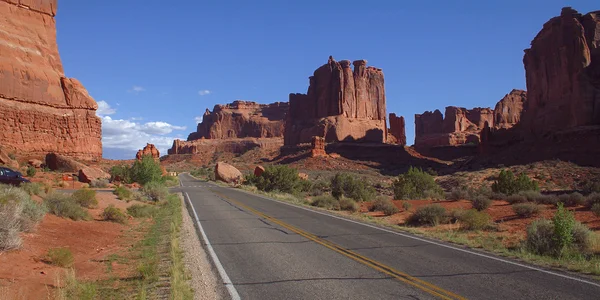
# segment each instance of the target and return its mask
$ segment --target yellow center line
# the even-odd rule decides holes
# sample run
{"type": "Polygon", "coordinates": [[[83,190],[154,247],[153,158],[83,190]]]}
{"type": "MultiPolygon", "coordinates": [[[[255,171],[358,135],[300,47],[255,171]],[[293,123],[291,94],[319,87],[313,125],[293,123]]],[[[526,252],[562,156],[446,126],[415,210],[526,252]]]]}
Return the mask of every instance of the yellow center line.
{"type": "Polygon", "coordinates": [[[377,261],[373,260],[355,252],[345,248],[332,242],[318,237],[310,233],[263,213],[225,195],[217,191],[210,189],[216,194],[228,201],[260,217],[270,221],[291,231],[343,255],[383,273],[393,277],[400,281],[404,282],[430,294],[443,299],[449,299],[467,300],[465,298],[427,282],[409,275],[377,261]]]}

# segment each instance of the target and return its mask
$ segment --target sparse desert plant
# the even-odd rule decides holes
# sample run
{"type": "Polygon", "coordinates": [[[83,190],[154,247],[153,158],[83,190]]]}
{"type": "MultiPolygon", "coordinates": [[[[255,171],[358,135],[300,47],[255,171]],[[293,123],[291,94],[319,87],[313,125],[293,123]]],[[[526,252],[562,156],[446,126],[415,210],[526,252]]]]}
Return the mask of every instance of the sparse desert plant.
{"type": "MultiPolygon", "coordinates": [[[[527,237],[525,241],[525,248],[532,253],[542,255],[548,255],[557,257],[565,255],[569,255],[574,253],[584,254],[589,253],[592,247],[591,232],[585,225],[570,219],[570,216],[566,216],[557,211],[553,220],[540,219],[533,222],[527,227],[527,237]],[[557,222],[557,218],[562,220],[557,222]]],[[[560,209],[565,211],[561,204],[560,209]]]]}
{"type": "Polygon", "coordinates": [[[540,196],[536,198],[534,202],[540,204],[544,204],[557,205],[557,204],[559,201],[559,196],[551,194],[547,195],[540,194],[540,196]]]}
{"type": "Polygon", "coordinates": [[[77,202],[73,197],[60,193],[54,192],[54,193],[47,195],[44,200],[45,205],[48,207],[49,212],[57,216],[65,218],[69,218],[76,221],[79,220],[90,220],[91,217],[87,211],[77,203],[77,202]]]}
{"type": "Polygon", "coordinates": [[[74,199],[76,203],[83,207],[88,208],[92,208],[97,207],[98,203],[98,201],[96,198],[96,192],[95,190],[87,189],[83,188],[85,189],[80,189],[76,191],[72,194],[72,198],[74,199]]]}
{"type": "Polygon", "coordinates": [[[582,186],[582,191],[587,194],[596,193],[600,193],[600,177],[586,181],[582,186]]]}
{"type": "Polygon", "coordinates": [[[512,208],[516,215],[523,218],[526,218],[538,215],[541,211],[542,207],[540,205],[533,203],[517,203],[512,205],[512,208]]]}
{"type": "Polygon", "coordinates": [[[359,204],[355,201],[353,199],[347,198],[343,197],[345,198],[340,199],[339,202],[340,210],[350,211],[355,212],[359,210],[360,208],[359,204]]]}
{"type": "Polygon", "coordinates": [[[374,200],[372,207],[371,206],[371,211],[379,211],[383,212],[386,216],[392,215],[398,212],[399,212],[399,210],[395,205],[392,200],[389,199],[381,196],[374,200]]]}
{"type": "Polygon", "coordinates": [[[130,174],[133,181],[137,182],[144,185],[150,182],[155,182],[163,180],[162,175],[162,170],[160,164],[150,155],[144,155],[141,160],[136,160],[130,170],[130,174]]]}
{"type": "Polygon", "coordinates": [[[88,185],[92,188],[107,188],[109,185],[109,180],[107,179],[102,178],[98,179],[92,180],[91,181],[88,185]]]}
{"type": "Polygon", "coordinates": [[[572,246],[573,242],[573,230],[576,221],[574,215],[569,211],[565,209],[561,203],[559,203],[558,208],[552,220],[554,225],[554,239],[557,245],[557,251],[562,254],[572,246]]]}
{"type": "Polygon", "coordinates": [[[592,205],[591,210],[596,216],[600,217],[600,203],[596,203],[592,205]]]}
{"type": "Polygon", "coordinates": [[[128,166],[124,165],[117,165],[119,166],[114,166],[110,169],[109,173],[111,176],[110,181],[112,182],[117,181],[125,183],[133,183],[131,172],[131,170],[128,166]]]}
{"type": "Polygon", "coordinates": [[[162,182],[158,181],[151,181],[142,186],[140,190],[143,194],[145,196],[152,201],[156,201],[154,202],[160,201],[166,199],[166,198],[168,194],[168,190],[167,188],[162,182]]]}
{"type": "Polygon", "coordinates": [[[328,181],[324,181],[320,180],[313,183],[309,192],[310,197],[311,196],[318,196],[323,194],[331,190],[330,182],[328,181]]]}
{"type": "Polygon", "coordinates": [[[575,250],[581,253],[589,253],[593,247],[593,243],[591,239],[593,233],[588,227],[583,224],[579,222],[575,222],[572,232],[573,238],[573,245],[575,246],[575,250]]]}
{"type": "Polygon", "coordinates": [[[485,210],[491,206],[492,202],[492,200],[491,200],[485,196],[479,195],[481,196],[477,196],[471,200],[471,201],[473,208],[477,210],[477,211],[481,211],[485,210]]]}
{"type": "Polygon", "coordinates": [[[460,221],[461,228],[465,230],[482,230],[488,227],[490,223],[490,215],[484,212],[478,211],[473,209],[462,212],[458,217],[459,222],[460,221]]]}
{"type": "Polygon", "coordinates": [[[446,194],[446,199],[448,200],[455,201],[469,199],[470,197],[470,190],[464,187],[454,187],[456,188],[452,188],[450,192],[446,194]]]}
{"type": "Polygon", "coordinates": [[[508,170],[501,170],[497,180],[492,184],[492,190],[498,193],[502,193],[510,196],[521,191],[527,191],[531,190],[535,191],[539,190],[537,183],[531,179],[526,175],[522,172],[519,176],[515,177],[512,171],[508,170]]]}
{"type": "Polygon", "coordinates": [[[20,222],[21,230],[25,232],[29,232],[33,231],[39,222],[41,221],[48,211],[48,209],[44,203],[39,203],[35,201],[28,197],[23,201],[22,206],[21,218],[20,222]]]}
{"type": "Polygon", "coordinates": [[[136,218],[147,218],[152,217],[157,213],[158,209],[157,207],[152,205],[134,204],[127,208],[127,213],[133,217],[136,218]]]}
{"type": "Polygon", "coordinates": [[[562,203],[566,207],[572,207],[581,205],[585,204],[585,197],[581,194],[577,192],[574,193],[558,195],[558,201],[562,203]]]}
{"type": "Polygon", "coordinates": [[[26,170],[27,177],[33,177],[35,176],[37,172],[36,168],[32,166],[28,166],[27,171],[26,170]]]}
{"type": "Polygon", "coordinates": [[[126,187],[124,186],[117,186],[113,192],[114,196],[115,195],[121,200],[127,200],[131,198],[132,196],[132,191],[126,187]]]}
{"type": "Polygon", "coordinates": [[[294,193],[301,193],[308,192],[311,190],[312,184],[309,180],[304,179],[300,179],[296,182],[296,186],[294,188],[294,193]]]}
{"type": "Polygon", "coordinates": [[[374,188],[368,184],[365,180],[357,178],[347,173],[337,173],[331,180],[331,188],[332,194],[335,198],[340,199],[344,197],[350,198],[357,201],[365,201],[369,200],[374,197],[376,192],[374,188]]]}
{"type": "Polygon", "coordinates": [[[407,201],[402,201],[402,207],[404,211],[409,211],[412,205],[407,201]]]}
{"type": "Polygon", "coordinates": [[[319,207],[327,209],[339,209],[340,205],[339,201],[334,197],[330,195],[326,194],[319,196],[313,198],[311,204],[313,206],[319,207]]]}
{"type": "Polygon", "coordinates": [[[179,184],[179,180],[177,177],[173,176],[163,176],[163,181],[164,179],[165,184],[167,187],[171,187],[178,186],[179,184]]]}
{"type": "Polygon", "coordinates": [[[124,223],[126,222],[127,218],[125,214],[118,208],[113,205],[109,205],[109,206],[105,208],[101,216],[105,221],[109,221],[123,224],[124,223]]]}
{"type": "Polygon", "coordinates": [[[429,205],[420,207],[411,215],[407,221],[408,224],[421,225],[427,225],[436,226],[444,222],[446,218],[446,211],[444,207],[438,204],[429,205]]]}
{"type": "Polygon", "coordinates": [[[443,191],[439,185],[435,181],[434,177],[426,172],[423,171],[419,168],[410,167],[406,173],[399,175],[397,179],[392,183],[395,199],[423,199],[430,198],[434,195],[438,195],[440,196],[435,198],[443,198],[443,191]]]}
{"type": "Polygon", "coordinates": [[[515,194],[508,196],[504,199],[510,204],[516,204],[523,203],[527,203],[528,201],[527,197],[521,194],[515,194]]]}
{"type": "Polygon", "coordinates": [[[19,187],[25,191],[30,195],[39,195],[43,194],[44,190],[44,186],[40,183],[35,182],[31,183],[22,183],[19,187]]]}
{"type": "Polygon", "coordinates": [[[74,257],[70,249],[66,248],[52,248],[48,250],[45,260],[47,263],[61,267],[71,267],[74,262],[74,257]]]}
{"type": "Polygon", "coordinates": [[[3,192],[0,198],[0,251],[15,249],[20,247],[22,243],[20,235],[21,228],[20,221],[20,217],[23,208],[21,202],[17,199],[11,197],[10,192],[3,192]]]}
{"type": "Polygon", "coordinates": [[[554,235],[554,226],[552,221],[544,219],[540,219],[532,222],[527,228],[527,237],[525,242],[525,246],[527,250],[535,254],[543,255],[547,255],[552,254],[555,248],[554,235]]]}
{"type": "Polygon", "coordinates": [[[600,193],[593,193],[589,195],[588,194],[586,201],[586,207],[591,208],[596,204],[600,204],[600,193]]]}
{"type": "Polygon", "coordinates": [[[12,152],[8,154],[8,156],[11,160],[15,160],[16,158],[16,157],[15,153],[12,153],[12,152]]]}
{"type": "Polygon", "coordinates": [[[274,165],[272,166],[267,166],[261,176],[256,177],[255,185],[259,190],[269,192],[274,191],[278,191],[286,193],[294,193],[298,186],[298,181],[300,180],[297,169],[295,169],[285,165],[274,165]]]}

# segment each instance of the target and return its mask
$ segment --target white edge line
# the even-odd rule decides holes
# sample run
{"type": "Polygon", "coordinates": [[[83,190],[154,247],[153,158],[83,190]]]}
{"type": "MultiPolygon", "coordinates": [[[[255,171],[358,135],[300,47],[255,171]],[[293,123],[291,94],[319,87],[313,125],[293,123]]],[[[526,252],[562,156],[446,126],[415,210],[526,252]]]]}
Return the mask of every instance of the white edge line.
{"type": "Polygon", "coordinates": [[[217,269],[230,296],[232,300],[239,300],[241,299],[235,287],[227,274],[215,252],[210,242],[207,237],[205,232],[200,222],[197,214],[193,205],[192,204],[188,194],[184,192],[189,205],[191,208],[195,218],[195,220],[200,231],[202,238],[204,241],[210,256],[217,269]]]}
{"type": "MultiPolygon", "coordinates": [[[[289,203],[282,201],[276,200],[257,194],[252,193],[244,190],[231,188],[231,189],[242,192],[268,200],[315,213],[327,216],[341,220],[361,225],[386,232],[424,242],[443,247],[494,260],[517,266],[556,276],[595,286],[600,288],[600,284],[580,278],[574,277],[527,265],[493,256],[468,250],[437,242],[411,235],[383,228],[369,224],[326,213],[289,203]]],[[[216,185],[218,187],[222,187],[217,185],[216,185]]]]}

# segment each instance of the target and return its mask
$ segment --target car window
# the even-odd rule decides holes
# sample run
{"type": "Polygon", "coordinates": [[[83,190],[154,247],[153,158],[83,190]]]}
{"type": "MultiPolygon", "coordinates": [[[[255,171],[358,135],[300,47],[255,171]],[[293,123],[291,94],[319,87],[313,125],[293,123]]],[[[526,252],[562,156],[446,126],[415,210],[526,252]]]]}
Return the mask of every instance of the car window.
{"type": "Polygon", "coordinates": [[[2,175],[9,176],[15,176],[17,173],[13,171],[8,169],[4,169],[4,174],[2,175]]]}

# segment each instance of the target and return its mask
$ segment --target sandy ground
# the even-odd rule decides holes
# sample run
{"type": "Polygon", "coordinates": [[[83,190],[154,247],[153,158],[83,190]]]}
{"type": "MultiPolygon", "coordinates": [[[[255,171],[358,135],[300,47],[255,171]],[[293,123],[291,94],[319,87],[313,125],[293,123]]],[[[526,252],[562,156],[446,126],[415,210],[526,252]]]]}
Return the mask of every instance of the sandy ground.
{"type": "MultiPolygon", "coordinates": [[[[225,299],[223,290],[218,276],[214,269],[205,250],[202,246],[198,235],[195,228],[194,221],[191,217],[184,202],[182,208],[183,219],[180,240],[180,246],[184,253],[184,262],[187,269],[191,275],[190,285],[194,290],[194,299],[199,300],[225,299]]],[[[183,196],[179,194],[180,198],[184,201],[183,196]]]]}

